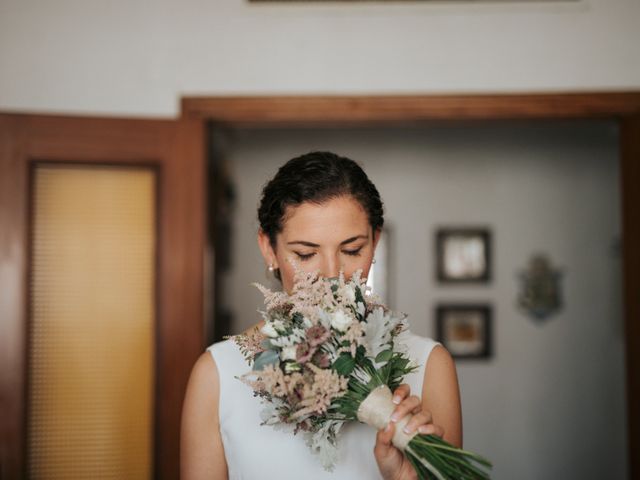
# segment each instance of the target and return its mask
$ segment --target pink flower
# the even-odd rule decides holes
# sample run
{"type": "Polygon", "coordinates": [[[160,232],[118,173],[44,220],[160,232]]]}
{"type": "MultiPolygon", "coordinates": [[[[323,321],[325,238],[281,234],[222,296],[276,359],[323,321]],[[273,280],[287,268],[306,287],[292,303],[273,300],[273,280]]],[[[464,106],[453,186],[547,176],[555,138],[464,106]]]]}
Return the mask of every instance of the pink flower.
{"type": "Polygon", "coordinates": [[[312,346],[309,343],[306,342],[298,344],[296,354],[297,352],[297,361],[300,363],[305,363],[311,359],[316,350],[316,347],[312,346]]]}
{"type": "Polygon", "coordinates": [[[312,359],[312,362],[317,366],[324,369],[328,368],[330,365],[330,361],[329,356],[325,353],[319,351],[314,354],[314,355],[312,359]]]}
{"type": "Polygon", "coordinates": [[[321,325],[315,325],[306,330],[306,335],[308,340],[311,346],[315,347],[320,345],[326,341],[330,336],[330,331],[321,325]]]}

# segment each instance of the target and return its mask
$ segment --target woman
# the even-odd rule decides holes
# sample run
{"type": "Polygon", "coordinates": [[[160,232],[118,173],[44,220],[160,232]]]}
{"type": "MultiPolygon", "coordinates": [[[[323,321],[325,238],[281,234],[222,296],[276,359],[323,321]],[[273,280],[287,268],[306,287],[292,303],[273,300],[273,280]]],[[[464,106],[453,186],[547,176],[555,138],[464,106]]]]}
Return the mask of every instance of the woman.
{"type": "MultiPolygon", "coordinates": [[[[260,402],[245,385],[235,378],[249,369],[233,340],[216,343],[200,357],[193,369],[187,390],[183,411],[181,447],[181,470],[183,480],[200,479],[273,478],[342,479],[379,478],[394,480],[417,478],[413,468],[403,454],[391,444],[395,423],[409,413],[415,414],[405,429],[440,436],[459,448],[462,443],[460,401],[455,367],[449,352],[432,340],[411,335],[409,354],[421,364],[421,368],[404,378],[406,382],[394,392],[394,401],[397,405],[388,427],[376,433],[371,427],[353,422],[344,427],[340,441],[341,458],[333,473],[325,472],[306,446],[302,436],[260,425],[260,402]],[[411,388],[423,398],[410,394],[411,388]]],[[[294,263],[306,271],[319,271],[324,277],[336,277],[342,269],[348,279],[359,268],[367,277],[383,224],[382,203],[377,189],[356,162],[327,152],[313,152],[288,161],[264,188],[258,214],[260,225],[258,244],[267,267],[281,280],[284,290],[290,292],[293,285],[294,263]]]]}

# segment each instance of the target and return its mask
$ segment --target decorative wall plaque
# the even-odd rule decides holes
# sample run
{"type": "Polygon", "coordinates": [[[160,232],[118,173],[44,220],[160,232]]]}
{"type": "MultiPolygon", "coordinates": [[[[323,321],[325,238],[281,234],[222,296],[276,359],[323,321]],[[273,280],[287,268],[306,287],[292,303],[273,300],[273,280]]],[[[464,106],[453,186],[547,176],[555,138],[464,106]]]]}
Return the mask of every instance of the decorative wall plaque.
{"type": "Polygon", "coordinates": [[[541,254],[536,254],[530,259],[526,269],[519,275],[520,283],[520,290],[517,301],[518,306],[521,310],[534,319],[541,321],[546,319],[560,310],[563,304],[562,297],[561,284],[562,272],[558,269],[553,267],[547,255],[541,254]]]}

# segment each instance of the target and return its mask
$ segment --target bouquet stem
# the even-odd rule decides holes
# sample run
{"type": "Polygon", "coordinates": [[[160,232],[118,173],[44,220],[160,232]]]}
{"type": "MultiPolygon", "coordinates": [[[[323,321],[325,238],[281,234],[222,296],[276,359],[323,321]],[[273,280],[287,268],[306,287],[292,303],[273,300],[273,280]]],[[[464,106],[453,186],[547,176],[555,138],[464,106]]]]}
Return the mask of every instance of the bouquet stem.
{"type": "MultiPolygon", "coordinates": [[[[395,409],[396,405],[392,402],[392,393],[387,385],[381,385],[372,391],[361,404],[357,413],[358,420],[379,430],[384,429],[389,422],[391,415],[395,409]]],[[[418,433],[406,434],[403,430],[404,426],[408,423],[412,415],[408,414],[397,423],[392,441],[393,445],[404,452],[411,439],[418,433]]]]}
{"type": "MultiPolygon", "coordinates": [[[[472,460],[486,467],[491,467],[490,463],[482,457],[455,447],[440,438],[433,435],[424,435],[416,433],[407,434],[402,430],[411,418],[410,413],[397,423],[392,441],[393,445],[405,454],[416,470],[420,479],[427,479],[429,473],[439,480],[466,480],[489,479],[489,475],[473,464],[472,460]]],[[[384,429],[388,423],[396,405],[392,402],[392,393],[387,385],[381,385],[370,392],[358,409],[357,414],[358,420],[377,429],[384,429]]]]}

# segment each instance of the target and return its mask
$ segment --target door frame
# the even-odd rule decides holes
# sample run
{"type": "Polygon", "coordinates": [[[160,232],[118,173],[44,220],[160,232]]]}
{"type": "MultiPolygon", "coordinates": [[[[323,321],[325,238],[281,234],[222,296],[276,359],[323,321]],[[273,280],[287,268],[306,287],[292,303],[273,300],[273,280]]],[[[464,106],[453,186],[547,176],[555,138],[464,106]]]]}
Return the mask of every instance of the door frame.
{"type": "Polygon", "coordinates": [[[625,354],[628,426],[628,452],[630,479],[640,479],[640,429],[640,296],[640,249],[632,247],[640,245],[640,138],[640,91],[620,92],[577,92],[458,95],[277,96],[188,96],[181,99],[181,114],[183,118],[214,122],[229,127],[271,128],[286,127],[303,127],[396,126],[437,122],[478,122],[504,120],[610,119],[618,124],[620,131],[620,181],[622,214],[625,354]]]}
{"type": "Polygon", "coordinates": [[[0,404],[1,478],[27,478],[28,357],[31,196],[30,172],[38,162],[87,165],[150,166],[156,173],[156,252],[154,358],[153,466],[153,478],[179,478],[180,416],[184,394],[191,369],[204,347],[203,282],[205,159],[204,123],[197,120],[157,120],[79,117],[17,114],[0,114],[0,216],[2,223],[0,234],[0,404]]]}

